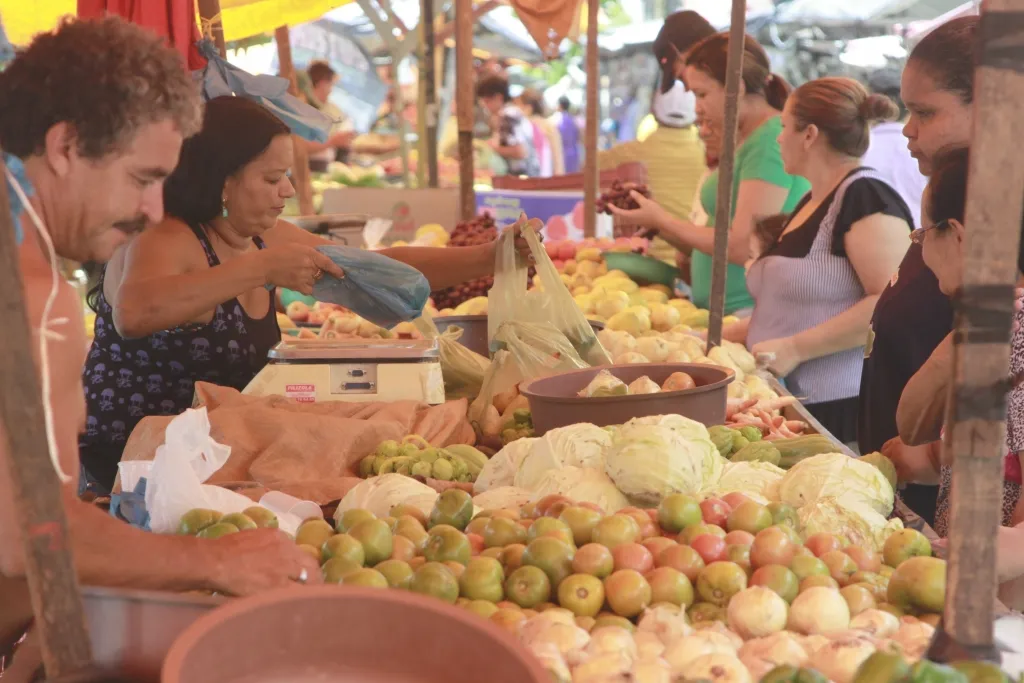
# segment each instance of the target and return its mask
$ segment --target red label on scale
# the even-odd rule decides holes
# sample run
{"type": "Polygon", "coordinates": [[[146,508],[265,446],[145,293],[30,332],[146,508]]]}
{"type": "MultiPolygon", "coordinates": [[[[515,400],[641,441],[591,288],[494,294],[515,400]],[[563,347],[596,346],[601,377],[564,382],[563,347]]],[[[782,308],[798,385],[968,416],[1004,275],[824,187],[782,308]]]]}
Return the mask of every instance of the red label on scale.
{"type": "Polygon", "coordinates": [[[293,399],[298,402],[309,403],[314,403],[316,400],[316,387],[312,384],[290,384],[285,386],[285,396],[293,399]]]}

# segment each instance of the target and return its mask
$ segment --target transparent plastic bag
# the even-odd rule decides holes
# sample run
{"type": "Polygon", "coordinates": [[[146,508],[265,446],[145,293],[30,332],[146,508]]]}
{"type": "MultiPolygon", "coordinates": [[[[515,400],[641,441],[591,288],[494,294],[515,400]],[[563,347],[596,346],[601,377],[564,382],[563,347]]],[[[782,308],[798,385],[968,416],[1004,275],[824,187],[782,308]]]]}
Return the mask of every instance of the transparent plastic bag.
{"type": "Polygon", "coordinates": [[[485,374],[479,393],[468,409],[467,416],[477,435],[479,444],[500,447],[501,416],[494,404],[494,399],[498,394],[509,391],[524,379],[510,351],[502,349],[496,352],[485,374]]]}
{"type": "Polygon", "coordinates": [[[419,317],[430,295],[430,286],[425,276],[413,267],[382,255],[357,248],[334,245],[327,245],[316,248],[345,271],[345,277],[340,279],[327,274],[314,284],[313,295],[317,300],[344,306],[364,318],[388,330],[401,322],[410,321],[419,317]]]}
{"type": "Polygon", "coordinates": [[[496,339],[511,355],[520,376],[520,381],[530,380],[551,375],[589,367],[588,363],[582,358],[564,334],[549,323],[522,323],[513,321],[504,324],[498,331],[496,339]]]}
{"type": "Polygon", "coordinates": [[[449,326],[444,332],[440,332],[431,317],[423,316],[414,321],[416,328],[428,339],[438,339],[441,366],[445,387],[446,399],[473,398],[479,394],[490,363],[489,359],[470,350],[459,341],[464,331],[456,326],[449,326]]]}
{"type": "Polygon", "coordinates": [[[546,324],[554,327],[567,339],[578,356],[591,366],[611,364],[612,359],[600,343],[588,320],[576,304],[538,238],[534,220],[524,222],[521,217],[517,223],[504,229],[499,238],[494,284],[489,294],[488,329],[491,350],[495,351],[503,346],[498,338],[502,326],[508,322],[546,324]],[[528,290],[528,264],[519,255],[514,245],[516,227],[521,227],[521,231],[529,246],[543,290],[528,290]]]}

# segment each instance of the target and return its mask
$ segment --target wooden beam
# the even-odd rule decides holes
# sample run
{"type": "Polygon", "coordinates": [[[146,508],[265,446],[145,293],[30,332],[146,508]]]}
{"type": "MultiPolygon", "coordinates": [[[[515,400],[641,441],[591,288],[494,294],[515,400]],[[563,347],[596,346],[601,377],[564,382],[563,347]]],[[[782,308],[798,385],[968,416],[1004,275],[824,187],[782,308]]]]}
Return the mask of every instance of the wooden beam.
{"type": "MultiPolygon", "coordinates": [[[[311,172],[309,166],[309,154],[306,140],[297,135],[292,135],[294,155],[292,174],[297,195],[300,213],[304,215],[312,215],[316,214],[311,181],[311,172]]],[[[275,29],[275,40],[277,45],[281,77],[290,80],[289,93],[296,97],[302,97],[298,88],[297,75],[295,71],[290,44],[290,34],[288,26],[282,26],[275,29]]]]}
{"type": "Polygon", "coordinates": [[[436,82],[436,53],[434,11],[433,0],[421,0],[421,24],[424,57],[421,63],[420,77],[424,84],[422,106],[426,118],[425,133],[426,138],[423,148],[426,153],[426,168],[428,185],[432,188],[438,188],[438,116],[436,82]]]}
{"type": "Polygon", "coordinates": [[[590,238],[595,236],[597,215],[596,210],[596,203],[598,195],[599,169],[597,160],[598,146],[598,132],[600,117],[600,104],[599,100],[600,74],[598,36],[598,20],[599,0],[587,0],[588,12],[586,55],[587,76],[586,85],[586,114],[584,180],[584,236],[590,238]]]}
{"type": "Polygon", "coordinates": [[[204,37],[210,37],[221,56],[226,58],[226,47],[221,16],[220,0],[198,0],[198,9],[204,31],[204,37]]]}
{"type": "Polygon", "coordinates": [[[727,66],[723,139],[718,168],[719,178],[715,217],[712,283],[710,299],[710,314],[707,343],[708,350],[721,344],[728,262],[728,238],[732,212],[735,152],[737,147],[739,87],[741,81],[745,34],[746,0],[732,0],[732,7],[727,66]]]}
{"type": "Polygon", "coordinates": [[[965,222],[966,230],[962,293],[957,297],[953,376],[943,448],[946,461],[953,463],[947,593],[943,625],[946,648],[935,647],[930,654],[944,660],[969,658],[999,661],[993,642],[993,606],[997,598],[995,538],[1000,525],[1005,442],[1005,401],[1010,352],[1010,335],[1022,211],[1024,160],[1005,144],[1019,131],[1019,112],[1024,104],[1024,0],[988,0],[982,6],[974,96],[973,132],[965,222]]]}
{"type": "MultiPolygon", "coordinates": [[[[87,668],[91,662],[90,640],[87,632],[83,606],[71,553],[61,483],[51,463],[37,365],[32,361],[38,332],[35,325],[30,324],[24,299],[18,248],[15,239],[3,162],[0,155],[0,314],[11,325],[5,337],[4,353],[0,354],[0,421],[8,455],[8,471],[0,475],[10,477],[16,521],[23,535],[24,563],[47,679],[55,679],[87,668]]],[[[68,415],[56,415],[55,419],[67,419],[68,415]]]]}
{"type": "Polygon", "coordinates": [[[458,125],[458,146],[460,177],[460,191],[459,196],[460,214],[463,221],[470,221],[476,215],[476,204],[474,188],[474,164],[473,131],[475,123],[475,82],[472,49],[474,19],[472,9],[472,0],[456,0],[455,10],[456,56],[456,101],[458,125]]]}
{"type": "MultiPolygon", "coordinates": [[[[471,24],[475,24],[482,16],[488,13],[502,4],[499,0],[489,0],[478,5],[471,10],[471,24]]],[[[457,21],[453,21],[445,24],[442,28],[437,31],[436,40],[438,43],[442,43],[455,34],[457,29],[457,21]]]]}

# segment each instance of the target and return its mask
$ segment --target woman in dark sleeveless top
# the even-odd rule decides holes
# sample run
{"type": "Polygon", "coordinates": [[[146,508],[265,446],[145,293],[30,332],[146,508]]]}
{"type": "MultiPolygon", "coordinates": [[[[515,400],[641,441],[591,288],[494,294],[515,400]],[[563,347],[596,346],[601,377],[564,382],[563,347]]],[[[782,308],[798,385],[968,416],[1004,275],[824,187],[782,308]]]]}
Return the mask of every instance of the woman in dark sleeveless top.
{"type": "MultiPolygon", "coordinates": [[[[176,415],[191,406],[197,380],[243,389],[265,363],[268,350],[281,339],[274,307],[276,286],[311,294],[314,281],[324,273],[343,277],[341,270],[314,248],[329,243],[279,218],[286,200],[295,194],[287,175],[293,160],[290,130],[266,108],[245,98],[223,97],[207,102],[202,131],[183,144],[179,165],[166,183],[164,197],[167,219],[138,236],[107,265],[90,301],[97,314],[94,340],[83,375],[88,411],[86,429],[79,441],[84,477],[100,490],[110,490],[129,433],[145,415],[176,415]]],[[[422,270],[434,290],[493,273],[496,243],[460,248],[393,248],[382,253],[422,270]]]]}

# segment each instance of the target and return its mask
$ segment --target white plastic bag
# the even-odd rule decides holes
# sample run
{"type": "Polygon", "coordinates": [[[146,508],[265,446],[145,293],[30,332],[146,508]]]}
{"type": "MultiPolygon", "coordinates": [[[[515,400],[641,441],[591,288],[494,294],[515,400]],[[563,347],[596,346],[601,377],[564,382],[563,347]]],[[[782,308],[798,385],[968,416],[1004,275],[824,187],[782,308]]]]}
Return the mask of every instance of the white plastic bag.
{"type": "MultiPolygon", "coordinates": [[[[231,448],[216,442],[210,435],[210,424],[206,407],[187,410],[169,423],[165,432],[165,443],[157,449],[154,460],[136,468],[133,463],[125,463],[121,470],[125,490],[132,490],[140,477],[147,477],[145,501],[150,518],[150,529],[157,533],[172,533],[177,532],[182,515],[194,508],[212,509],[225,514],[243,511],[255,504],[248,497],[218,486],[203,483],[224,465],[231,453],[231,448]]],[[[299,515],[276,508],[271,508],[278,516],[279,528],[293,535],[302,519],[299,515]]],[[[309,505],[297,505],[296,510],[308,511],[309,505]]]]}

